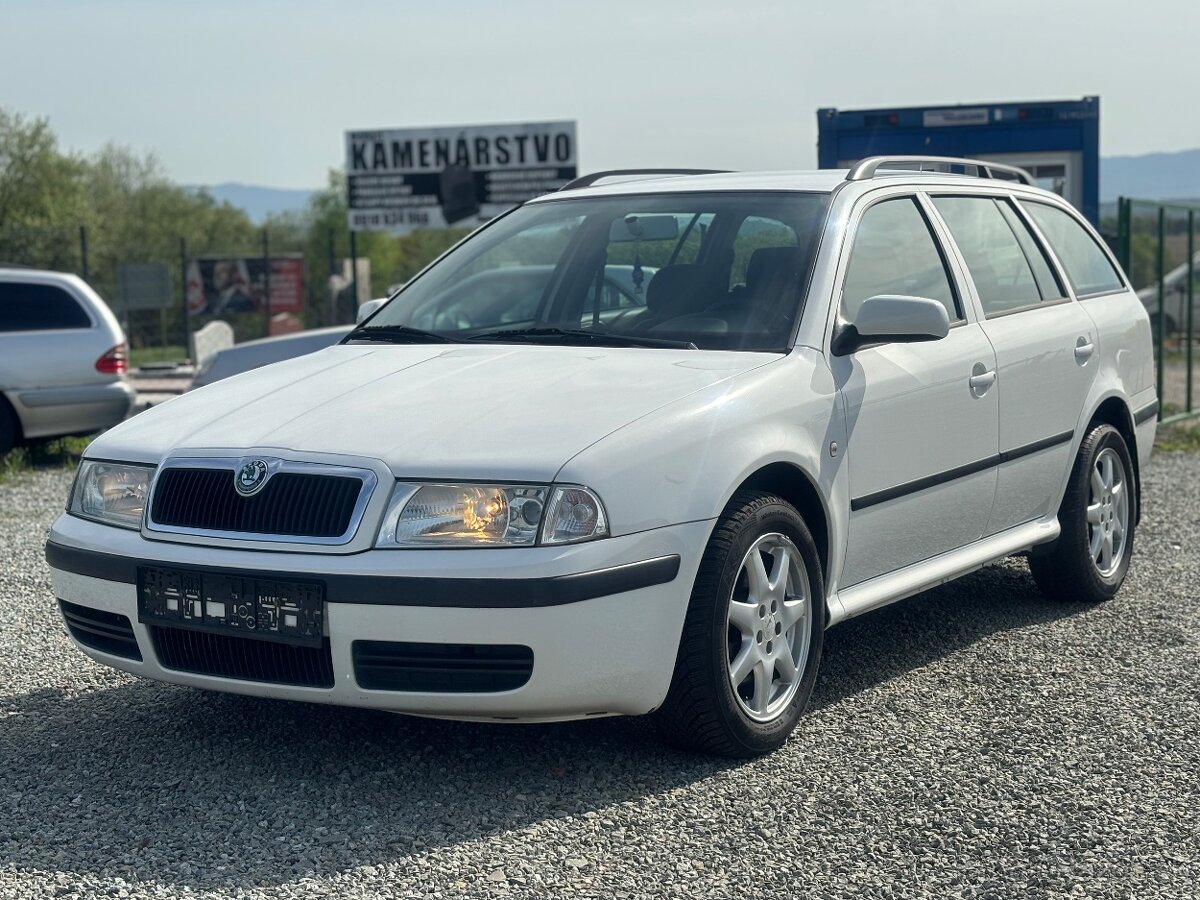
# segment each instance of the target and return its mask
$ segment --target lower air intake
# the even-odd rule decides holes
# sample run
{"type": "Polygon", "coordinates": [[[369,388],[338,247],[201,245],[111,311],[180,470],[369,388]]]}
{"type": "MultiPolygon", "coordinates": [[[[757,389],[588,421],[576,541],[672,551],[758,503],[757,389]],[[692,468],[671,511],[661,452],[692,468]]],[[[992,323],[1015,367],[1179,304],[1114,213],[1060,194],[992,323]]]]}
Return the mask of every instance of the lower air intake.
{"type": "Polygon", "coordinates": [[[138,661],[142,658],[130,620],[125,616],[74,604],[60,599],[59,605],[70,634],[79,644],[98,651],[138,661]]]}
{"type": "Polygon", "coordinates": [[[356,680],[361,687],[372,690],[448,693],[482,693],[512,690],[527,684],[533,670],[533,651],[529,647],[517,645],[477,645],[366,641],[355,641],[351,647],[356,680]]]}
{"type": "Polygon", "coordinates": [[[150,631],[158,661],[164,668],[187,673],[255,682],[329,689],[335,685],[329,640],[324,639],[321,647],[303,647],[272,641],[166,627],[151,626],[150,631]]]}

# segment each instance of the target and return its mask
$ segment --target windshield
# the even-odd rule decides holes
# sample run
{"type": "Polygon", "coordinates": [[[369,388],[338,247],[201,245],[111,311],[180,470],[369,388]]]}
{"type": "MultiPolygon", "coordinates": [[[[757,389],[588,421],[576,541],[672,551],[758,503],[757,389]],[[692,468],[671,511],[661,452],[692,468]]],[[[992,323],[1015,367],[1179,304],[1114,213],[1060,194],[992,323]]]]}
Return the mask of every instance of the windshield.
{"type": "Polygon", "coordinates": [[[347,340],[369,339],[402,342],[433,340],[607,344],[615,346],[672,346],[711,349],[784,351],[796,321],[827,207],[828,194],[724,192],[629,196],[549,201],[521,207],[479,232],[410,284],[347,340]]]}

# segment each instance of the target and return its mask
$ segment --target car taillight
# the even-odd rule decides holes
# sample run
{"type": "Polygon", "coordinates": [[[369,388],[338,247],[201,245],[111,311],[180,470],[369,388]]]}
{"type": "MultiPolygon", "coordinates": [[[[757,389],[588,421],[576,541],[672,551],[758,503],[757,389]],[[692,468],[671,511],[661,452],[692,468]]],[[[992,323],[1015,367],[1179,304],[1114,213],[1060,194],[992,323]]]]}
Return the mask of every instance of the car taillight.
{"type": "Polygon", "coordinates": [[[125,374],[128,370],[127,344],[121,343],[114,347],[98,358],[95,364],[95,369],[99,372],[105,374],[125,374]]]}

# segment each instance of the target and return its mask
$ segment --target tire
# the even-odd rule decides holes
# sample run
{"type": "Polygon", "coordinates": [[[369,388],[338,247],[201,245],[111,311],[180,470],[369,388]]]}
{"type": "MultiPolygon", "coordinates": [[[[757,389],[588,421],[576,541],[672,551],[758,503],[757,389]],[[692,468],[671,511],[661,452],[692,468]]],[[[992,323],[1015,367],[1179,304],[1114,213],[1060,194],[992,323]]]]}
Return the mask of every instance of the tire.
{"type": "Polygon", "coordinates": [[[824,590],[817,550],[808,527],[796,509],[777,495],[741,490],[733,496],[713,531],[700,565],[685,618],[672,681],[666,700],[656,715],[663,738],[683,749],[734,758],[755,757],[779,748],[794,729],[809,700],[820,661],[826,616],[824,590]],[[735,691],[733,665],[744,673],[735,691]],[[761,603],[749,602],[755,594],[761,603]]]}
{"type": "Polygon", "coordinates": [[[0,458],[4,457],[15,445],[17,441],[17,431],[15,417],[4,398],[0,396],[0,458]]]}
{"type": "Polygon", "coordinates": [[[1109,600],[1118,592],[1126,576],[1132,556],[1138,509],[1135,470],[1123,436],[1111,425],[1099,424],[1090,431],[1081,444],[1059,512],[1061,535],[1048,549],[1030,556],[1030,570],[1037,585],[1046,596],[1057,600],[1096,603],[1109,600]],[[1089,522],[1089,515],[1099,521],[1089,522]],[[1106,486],[1106,469],[1110,472],[1106,486]]]}

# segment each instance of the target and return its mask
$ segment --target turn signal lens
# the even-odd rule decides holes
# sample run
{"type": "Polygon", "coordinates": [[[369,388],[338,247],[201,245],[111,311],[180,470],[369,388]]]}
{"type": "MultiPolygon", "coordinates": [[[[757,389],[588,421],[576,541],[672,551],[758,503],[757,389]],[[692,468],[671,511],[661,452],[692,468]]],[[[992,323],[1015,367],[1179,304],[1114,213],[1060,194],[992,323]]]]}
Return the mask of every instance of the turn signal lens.
{"type": "Polygon", "coordinates": [[[569,543],[607,535],[608,529],[605,512],[597,496],[585,487],[556,487],[549,506],[550,512],[547,518],[542,537],[542,543],[547,544],[569,543]]]}

